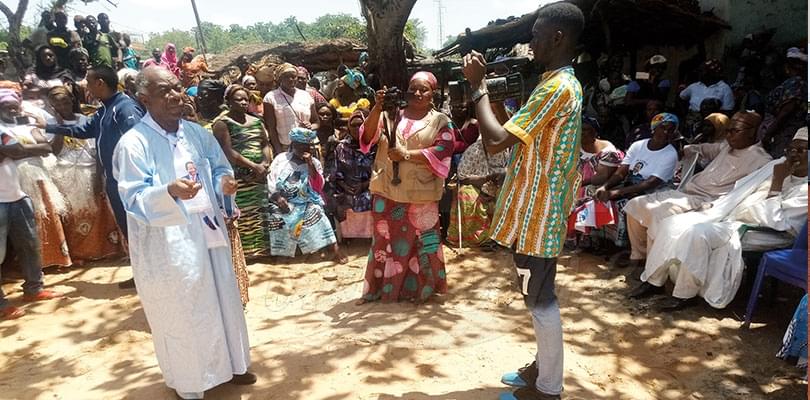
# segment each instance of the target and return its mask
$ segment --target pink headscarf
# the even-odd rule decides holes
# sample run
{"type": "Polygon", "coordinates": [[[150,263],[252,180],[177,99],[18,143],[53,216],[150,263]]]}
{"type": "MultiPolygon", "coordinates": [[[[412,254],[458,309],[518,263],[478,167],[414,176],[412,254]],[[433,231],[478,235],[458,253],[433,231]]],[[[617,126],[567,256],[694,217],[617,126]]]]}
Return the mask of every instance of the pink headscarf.
{"type": "Polygon", "coordinates": [[[180,74],[180,70],[178,65],[178,61],[176,51],[176,47],[173,43],[168,43],[165,47],[162,55],[161,56],[161,64],[174,74],[179,78],[180,74]],[[169,54],[169,52],[170,49],[175,51],[169,54]]]}
{"type": "Polygon", "coordinates": [[[9,102],[19,105],[21,104],[21,97],[19,92],[12,89],[2,88],[4,89],[0,89],[0,103],[5,103],[9,102]]]}
{"type": "Polygon", "coordinates": [[[299,66],[298,65],[297,70],[299,74],[303,74],[307,76],[309,79],[309,75],[310,76],[308,71],[305,67],[301,66],[299,66]]]}
{"type": "Polygon", "coordinates": [[[438,83],[437,79],[433,73],[426,71],[419,71],[414,74],[411,78],[409,82],[410,84],[416,80],[422,80],[428,83],[434,91],[438,88],[438,83]]]}

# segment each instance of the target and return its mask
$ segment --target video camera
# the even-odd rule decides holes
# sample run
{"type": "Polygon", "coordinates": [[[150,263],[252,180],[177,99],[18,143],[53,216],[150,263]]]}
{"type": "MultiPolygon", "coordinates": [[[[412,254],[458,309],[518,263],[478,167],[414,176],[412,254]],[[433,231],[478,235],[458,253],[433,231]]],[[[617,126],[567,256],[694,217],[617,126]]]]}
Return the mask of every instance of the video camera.
{"type": "Polygon", "coordinates": [[[406,97],[405,92],[396,87],[392,87],[387,89],[384,95],[383,105],[383,109],[386,110],[401,109],[407,107],[408,103],[406,97]]]}
{"type": "MultiPolygon", "coordinates": [[[[534,74],[533,64],[528,57],[511,57],[487,64],[487,71],[486,82],[490,102],[497,102],[512,98],[522,100],[529,96],[527,91],[534,87],[528,84],[534,74]]],[[[466,79],[449,82],[448,89],[450,100],[450,106],[462,106],[472,102],[472,94],[474,90],[466,79]]],[[[455,67],[452,72],[461,72],[463,67],[455,67]]]]}

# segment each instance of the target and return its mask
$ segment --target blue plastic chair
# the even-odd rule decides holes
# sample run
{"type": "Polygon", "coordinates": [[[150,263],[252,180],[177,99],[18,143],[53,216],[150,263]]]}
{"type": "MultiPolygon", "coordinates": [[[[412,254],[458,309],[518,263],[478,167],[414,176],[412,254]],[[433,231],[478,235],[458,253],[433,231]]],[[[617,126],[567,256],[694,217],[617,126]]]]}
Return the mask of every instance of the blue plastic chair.
{"type": "Polygon", "coordinates": [[[788,249],[771,251],[764,253],[758,268],[757,274],[747,306],[743,328],[749,328],[752,317],[765,276],[773,277],[781,281],[800,288],[807,290],[808,248],[808,226],[805,224],[796,239],[792,248],[788,249]]]}

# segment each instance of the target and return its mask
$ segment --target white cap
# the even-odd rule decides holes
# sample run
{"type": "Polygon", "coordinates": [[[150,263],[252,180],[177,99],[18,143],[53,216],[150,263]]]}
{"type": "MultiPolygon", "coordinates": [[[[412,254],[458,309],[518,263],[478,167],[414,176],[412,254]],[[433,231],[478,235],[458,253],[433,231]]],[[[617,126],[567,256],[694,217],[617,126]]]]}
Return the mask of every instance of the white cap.
{"type": "Polygon", "coordinates": [[[662,55],[654,55],[648,60],[648,64],[651,65],[664,64],[668,62],[668,60],[662,55]]]}
{"type": "Polygon", "coordinates": [[[793,140],[799,140],[808,141],[808,128],[806,127],[801,127],[797,132],[793,138],[793,140]]]}
{"type": "Polygon", "coordinates": [[[806,62],[808,61],[808,57],[806,53],[802,52],[802,50],[796,47],[793,47],[788,49],[786,57],[789,59],[797,59],[806,62]]]}

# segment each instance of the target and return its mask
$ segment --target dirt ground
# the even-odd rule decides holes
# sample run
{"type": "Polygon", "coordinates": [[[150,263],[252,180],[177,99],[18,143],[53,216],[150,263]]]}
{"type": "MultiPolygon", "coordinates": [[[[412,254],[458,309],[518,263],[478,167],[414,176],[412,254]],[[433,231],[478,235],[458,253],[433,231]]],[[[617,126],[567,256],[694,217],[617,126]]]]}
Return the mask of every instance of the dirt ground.
{"type": "MultiPolygon", "coordinates": [[[[407,400],[490,400],[506,389],[499,383],[501,374],[530,362],[534,350],[532,326],[522,301],[512,289],[512,272],[509,254],[464,250],[461,255],[446,249],[450,293],[428,305],[390,304],[353,305],[360,293],[368,243],[359,242],[349,247],[350,265],[336,267],[314,255],[284,263],[254,264],[249,267],[252,281],[247,317],[252,348],[252,369],[260,378],[252,388],[224,385],[206,393],[206,399],[407,400]]],[[[634,283],[631,270],[611,268],[602,258],[581,254],[560,257],[557,281],[565,335],[565,399],[803,399],[806,391],[800,370],[774,357],[786,326],[801,294],[783,288],[775,303],[762,303],[751,330],[740,329],[740,321],[747,292],[726,310],[715,310],[705,305],[673,314],[661,314],[653,309],[654,300],[643,302],[626,300],[625,293],[634,283]]],[[[110,262],[46,274],[46,283],[68,294],[58,301],[25,305],[28,315],[17,321],[0,321],[0,399],[138,399],[151,400],[174,399],[172,391],[164,386],[156,361],[148,327],[135,291],[120,291],[115,282],[131,277],[130,267],[110,262]]],[[[21,302],[20,281],[7,281],[2,285],[15,305],[21,302]]]]}

